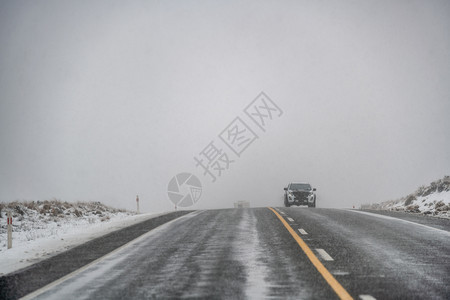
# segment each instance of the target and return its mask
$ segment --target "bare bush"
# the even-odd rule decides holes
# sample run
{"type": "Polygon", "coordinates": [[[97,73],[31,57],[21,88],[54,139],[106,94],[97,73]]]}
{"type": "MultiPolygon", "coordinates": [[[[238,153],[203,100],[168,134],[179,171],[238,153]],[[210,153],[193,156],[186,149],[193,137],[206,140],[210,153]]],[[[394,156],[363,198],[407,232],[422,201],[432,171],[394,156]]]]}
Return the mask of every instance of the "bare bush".
{"type": "Polygon", "coordinates": [[[25,213],[21,207],[20,205],[16,205],[14,208],[15,212],[22,216],[25,214],[25,213]]]}
{"type": "Polygon", "coordinates": [[[418,213],[420,213],[419,206],[417,205],[409,205],[411,206],[407,206],[406,209],[407,212],[418,213]]]}
{"type": "Polygon", "coordinates": [[[450,209],[448,205],[442,205],[444,206],[440,206],[436,208],[436,211],[442,212],[447,211],[449,211],[450,209]]]}
{"type": "Polygon", "coordinates": [[[37,205],[35,201],[26,201],[25,203],[24,201],[24,206],[29,209],[33,210],[37,210],[37,205]]]}
{"type": "Polygon", "coordinates": [[[416,201],[416,197],[412,194],[408,196],[405,202],[405,206],[409,206],[415,199],[416,201]]]}
{"type": "Polygon", "coordinates": [[[435,206],[437,208],[445,205],[446,204],[442,201],[440,201],[436,203],[435,206]]]}

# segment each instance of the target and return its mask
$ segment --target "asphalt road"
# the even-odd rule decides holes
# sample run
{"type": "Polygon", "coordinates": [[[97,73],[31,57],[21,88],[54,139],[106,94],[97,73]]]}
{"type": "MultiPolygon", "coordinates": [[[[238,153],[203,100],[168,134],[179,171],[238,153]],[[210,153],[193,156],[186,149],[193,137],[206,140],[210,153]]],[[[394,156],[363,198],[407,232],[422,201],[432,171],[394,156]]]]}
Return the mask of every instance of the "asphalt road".
{"type": "Polygon", "coordinates": [[[27,298],[40,299],[107,299],[196,298],[258,299],[267,298],[296,299],[337,299],[348,296],[359,299],[450,299],[450,224],[448,220],[439,221],[423,219],[419,223],[393,217],[347,210],[300,208],[277,208],[275,212],[266,208],[197,211],[180,217],[146,233],[139,238],[44,289],[39,290],[27,298]],[[295,238],[283,223],[297,233],[295,238]]]}

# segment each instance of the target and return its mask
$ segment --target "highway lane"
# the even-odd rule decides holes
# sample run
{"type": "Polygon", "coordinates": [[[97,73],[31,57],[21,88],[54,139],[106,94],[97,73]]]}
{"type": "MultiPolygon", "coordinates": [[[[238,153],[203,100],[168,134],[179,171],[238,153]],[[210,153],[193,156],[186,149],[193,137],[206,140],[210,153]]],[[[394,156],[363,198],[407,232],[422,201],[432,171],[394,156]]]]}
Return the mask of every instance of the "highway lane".
{"type": "Polygon", "coordinates": [[[420,223],[380,215],[347,210],[323,209],[281,208],[280,211],[284,212],[294,220],[292,227],[300,228],[309,234],[301,236],[311,249],[323,249],[334,261],[323,261],[326,267],[347,290],[352,295],[369,295],[377,299],[450,299],[450,232],[444,229],[450,227],[450,220],[439,220],[422,217],[420,223]]]}
{"type": "MultiPolygon", "coordinates": [[[[34,299],[110,299],[177,298],[207,298],[250,299],[272,298],[289,299],[339,299],[333,287],[326,281],[276,215],[267,208],[198,211],[179,218],[151,231],[133,242],[70,276],[62,281],[29,296],[34,299]]],[[[277,208],[279,213],[344,289],[355,299],[426,299],[448,299],[450,276],[450,233],[446,230],[439,230],[394,219],[342,210],[297,208],[277,208]]]]}

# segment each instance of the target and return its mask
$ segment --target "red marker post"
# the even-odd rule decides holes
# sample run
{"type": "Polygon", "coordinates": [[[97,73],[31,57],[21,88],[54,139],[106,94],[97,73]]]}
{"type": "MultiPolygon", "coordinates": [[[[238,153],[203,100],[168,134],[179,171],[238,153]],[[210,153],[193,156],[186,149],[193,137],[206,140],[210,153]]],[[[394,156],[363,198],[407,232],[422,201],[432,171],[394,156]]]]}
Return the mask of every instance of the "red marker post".
{"type": "Polygon", "coordinates": [[[12,248],[12,217],[10,212],[8,212],[7,215],[7,228],[8,234],[7,232],[8,238],[8,244],[7,248],[9,249],[12,248]]]}

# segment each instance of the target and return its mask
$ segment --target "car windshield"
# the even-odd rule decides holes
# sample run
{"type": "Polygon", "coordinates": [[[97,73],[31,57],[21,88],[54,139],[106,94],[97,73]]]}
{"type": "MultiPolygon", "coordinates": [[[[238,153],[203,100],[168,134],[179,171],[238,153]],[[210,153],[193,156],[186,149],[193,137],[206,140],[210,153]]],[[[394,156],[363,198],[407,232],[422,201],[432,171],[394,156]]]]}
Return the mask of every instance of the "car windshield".
{"type": "Polygon", "coordinates": [[[290,190],[311,190],[311,186],[309,184],[299,183],[292,183],[290,186],[290,190]]]}

